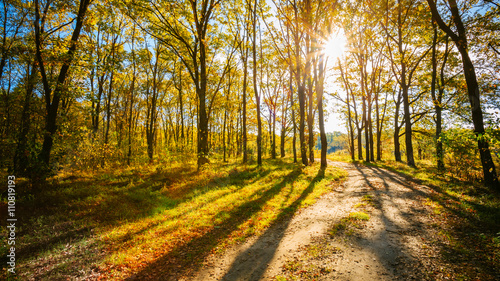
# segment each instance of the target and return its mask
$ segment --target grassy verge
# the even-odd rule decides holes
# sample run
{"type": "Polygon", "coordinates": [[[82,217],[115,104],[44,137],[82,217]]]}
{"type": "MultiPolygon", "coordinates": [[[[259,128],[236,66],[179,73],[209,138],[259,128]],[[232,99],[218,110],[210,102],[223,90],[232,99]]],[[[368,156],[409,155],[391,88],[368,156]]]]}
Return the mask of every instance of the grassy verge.
{"type": "Polygon", "coordinates": [[[18,203],[20,227],[18,231],[18,275],[20,279],[55,280],[82,278],[89,279],[123,279],[132,275],[139,280],[156,279],[160,276],[185,274],[197,267],[208,254],[221,251],[227,245],[239,242],[250,236],[262,233],[268,226],[294,214],[299,208],[312,204],[315,199],[331,189],[335,182],[346,176],[345,171],[331,167],[322,172],[317,165],[303,168],[286,160],[266,160],[263,166],[213,163],[200,171],[196,170],[195,162],[183,160],[179,161],[95,172],[60,175],[44,185],[25,184],[18,203]]]}

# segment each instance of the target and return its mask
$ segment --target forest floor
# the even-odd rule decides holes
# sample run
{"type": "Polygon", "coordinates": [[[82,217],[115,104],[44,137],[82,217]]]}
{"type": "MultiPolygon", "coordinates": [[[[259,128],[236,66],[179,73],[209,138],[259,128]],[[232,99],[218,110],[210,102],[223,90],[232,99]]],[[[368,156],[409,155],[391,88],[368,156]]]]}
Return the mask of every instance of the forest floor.
{"type": "Polygon", "coordinates": [[[500,233],[474,225],[474,218],[456,212],[452,205],[464,201],[447,194],[438,188],[422,185],[403,175],[377,167],[341,162],[330,162],[330,164],[347,170],[349,174],[347,181],[292,218],[270,228],[262,235],[248,240],[244,243],[232,246],[223,254],[215,254],[206,258],[203,269],[180,280],[375,280],[500,280],[500,233]]]}
{"type": "MultiPolygon", "coordinates": [[[[193,157],[181,155],[150,164],[81,171],[62,172],[42,185],[20,180],[16,182],[16,217],[19,221],[16,232],[16,275],[6,275],[7,243],[0,245],[0,260],[3,265],[0,280],[192,280],[500,280],[500,196],[476,184],[454,178],[449,172],[436,172],[430,164],[418,163],[419,168],[410,168],[402,163],[383,161],[373,164],[330,161],[327,170],[320,169],[318,163],[305,167],[292,163],[292,159],[266,159],[261,167],[252,162],[248,164],[215,162],[198,171],[193,157]]],[[[1,197],[0,210],[7,210],[5,198],[1,197]]],[[[6,227],[0,230],[1,239],[7,239],[6,227]]],[[[0,220],[6,221],[6,212],[0,212],[0,220]]]]}

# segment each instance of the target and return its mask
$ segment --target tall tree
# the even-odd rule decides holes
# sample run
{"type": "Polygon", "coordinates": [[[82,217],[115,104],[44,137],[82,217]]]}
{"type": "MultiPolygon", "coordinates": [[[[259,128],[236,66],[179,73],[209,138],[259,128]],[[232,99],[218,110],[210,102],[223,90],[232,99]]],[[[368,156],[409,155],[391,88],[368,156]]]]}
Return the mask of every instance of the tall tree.
{"type": "Polygon", "coordinates": [[[416,41],[424,39],[418,36],[417,31],[423,32],[421,29],[425,28],[421,21],[424,18],[413,16],[417,13],[425,16],[419,7],[420,3],[414,1],[398,0],[394,3],[387,1],[386,14],[385,19],[380,22],[387,36],[387,49],[389,52],[391,63],[391,69],[401,89],[403,108],[403,114],[405,130],[405,138],[407,162],[408,165],[414,167],[415,165],[412,140],[412,118],[410,108],[411,104],[410,100],[410,90],[414,79],[414,75],[420,63],[431,49],[422,44],[416,44],[416,41]],[[413,14],[409,12],[414,10],[413,14]],[[394,28],[390,27],[394,24],[394,28]]]}
{"type": "Polygon", "coordinates": [[[254,94],[256,102],[257,118],[257,161],[259,166],[262,165],[262,126],[260,106],[260,95],[258,90],[257,79],[257,39],[256,35],[257,21],[257,0],[254,0],[252,12],[252,44],[253,66],[253,82],[254,94]]]}
{"type": "Polygon", "coordinates": [[[483,113],[481,108],[480,93],[474,66],[469,55],[467,35],[466,28],[462,20],[461,14],[456,0],[447,0],[450,14],[451,12],[452,25],[448,26],[444,21],[437,8],[436,1],[432,0],[427,0],[433,18],[441,29],[453,40],[462,57],[463,70],[465,76],[474,127],[474,131],[477,139],[483,171],[484,180],[486,185],[500,191],[500,185],[493,160],[490,153],[488,140],[484,136],[485,131],[484,126],[483,113]],[[453,26],[456,31],[451,30],[453,26]]]}
{"type": "Polygon", "coordinates": [[[82,0],[79,2],[75,26],[70,39],[68,48],[62,59],[61,57],[62,64],[54,86],[52,85],[45,68],[45,61],[43,51],[45,47],[44,43],[45,29],[45,22],[47,18],[48,9],[50,8],[51,2],[47,1],[41,14],[40,9],[39,1],[35,0],[35,19],[34,23],[35,31],[35,35],[36,57],[42,82],[46,109],[44,141],[39,156],[40,160],[48,167],[50,162],[50,156],[53,145],[54,135],[57,129],[57,119],[59,104],[64,94],[64,84],[77,49],[78,40],[84,23],[86,13],[91,1],[92,0],[82,0]]]}

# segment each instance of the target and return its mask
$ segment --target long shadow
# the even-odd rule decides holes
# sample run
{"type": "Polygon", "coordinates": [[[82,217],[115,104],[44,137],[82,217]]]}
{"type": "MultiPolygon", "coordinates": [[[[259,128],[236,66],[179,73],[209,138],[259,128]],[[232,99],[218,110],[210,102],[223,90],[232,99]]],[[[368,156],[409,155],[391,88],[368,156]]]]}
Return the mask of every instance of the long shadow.
{"type": "MultiPolygon", "coordinates": [[[[20,259],[25,259],[37,256],[44,252],[49,251],[66,244],[73,244],[88,239],[94,234],[92,228],[97,227],[113,227],[122,223],[121,210],[133,211],[137,213],[127,217],[127,223],[132,223],[143,218],[154,215],[153,211],[157,208],[164,210],[172,209],[183,203],[213,190],[221,188],[226,185],[242,182],[249,185],[280,167],[271,167],[265,170],[255,167],[249,168],[241,171],[231,172],[227,175],[210,179],[206,185],[201,186],[194,183],[185,188],[191,192],[181,198],[173,200],[165,196],[147,197],[145,202],[140,200],[142,196],[146,196],[160,191],[152,191],[149,185],[159,179],[169,178],[172,174],[183,172],[177,169],[166,172],[158,172],[147,176],[144,183],[131,187],[121,187],[103,200],[99,206],[92,206],[83,217],[91,222],[82,225],[72,223],[83,219],[75,216],[75,211],[82,207],[67,207],[73,202],[67,202],[63,199],[70,199],[76,202],[83,201],[94,194],[88,191],[70,198],[62,196],[50,199],[40,194],[36,197],[43,200],[30,200],[34,202],[17,202],[24,207],[20,210],[19,218],[22,228],[18,235],[22,237],[28,235],[33,236],[33,242],[22,245],[17,249],[20,259]],[[52,225],[28,226],[29,221],[35,221],[54,214],[61,214],[61,209],[67,214],[67,219],[63,222],[57,222],[60,227],[52,225]],[[51,236],[46,235],[36,239],[35,231],[45,233],[47,228],[57,227],[58,231],[53,231],[51,236]],[[197,193],[191,193],[198,189],[197,193]]],[[[74,184],[85,185],[99,184],[99,180],[90,179],[76,183],[65,183],[52,186],[60,192],[74,188],[74,184]]],[[[126,234],[117,240],[122,242],[135,235],[139,235],[155,225],[149,225],[142,228],[135,229],[133,233],[126,234]]],[[[187,212],[192,212],[221,197],[206,201],[203,205],[187,210],[187,212]]],[[[127,180],[136,179],[136,174],[118,177],[127,180]]],[[[183,171],[188,177],[191,171],[183,171]]],[[[71,256],[67,254],[67,260],[71,260],[71,256]]],[[[243,188],[241,184],[237,189],[243,188]]],[[[50,275],[50,271],[45,273],[50,275]]]]}
{"type": "Polygon", "coordinates": [[[134,280],[167,280],[169,276],[185,273],[188,269],[192,269],[198,267],[203,259],[225,238],[238,228],[238,226],[248,220],[254,214],[259,211],[266,202],[270,200],[276,195],[289,183],[293,182],[302,173],[301,169],[297,168],[287,175],[278,183],[264,192],[257,198],[241,205],[229,213],[229,217],[221,224],[204,234],[176,247],[167,254],[159,258],[154,262],[148,265],[139,272],[133,276],[134,280]]]}
{"type": "MultiPolygon", "coordinates": [[[[393,201],[398,198],[405,199],[412,199],[421,195],[421,192],[412,188],[410,184],[394,177],[393,175],[386,173],[382,170],[367,166],[361,165],[355,165],[357,170],[363,178],[363,183],[371,188],[365,192],[371,194],[374,205],[374,207],[380,211],[379,217],[383,224],[382,230],[378,233],[373,238],[367,239],[360,237],[352,237],[351,242],[354,246],[362,248],[371,252],[376,256],[379,263],[385,270],[388,278],[403,278],[403,280],[422,280],[422,276],[418,269],[419,267],[418,260],[414,259],[410,250],[391,235],[404,232],[407,233],[414,229],[418,223],[411,221],[411,216],[407,216],[401,212],[401,218],[407,222],[409,228],[405,229],[392,220],[386,213],[387,203],[397,208],[397,203],[393,201]],[[391,181],[401,185],[408,189],[401,195],[396,194],[390,187],[391,181]],[[384,188],[382,189],[374,185],[369,178],[374,176],[369,174],[370,172],[376,175],[383,182],[384,188]],[[403,268],[399,265],[412,265],[403,268]],[[373,241],[380,241],[374,244],[373,241]],[[389,178],[388,182],[385,178],[389,178]]],[[[410,206],[409,214],[414,211],[410,206]]],[[[396,211],[401,211],[398,207],[396,211]]]]}
{"type": "MultiPolygon", "coordinates": [[[[412,179],[407,176],[375,167],[364,167],[384,181],[385,190],[372,189],[373,199],[379,203],[375,205],[380,212],[380,218],[385,227],[377,235],[377,241],[385,241],[392,240],[391,244],[382,242],[383,251],[369,241],[362,239],[355,241],[359,246],[369,248],[377,255],[379,260],[386,270],[405,280],[416,280],[440,278],[439,274],[446,274],[443,272],[423,272],[423,269],[432,270],[427,267],[418,259],[414,257],[413,250],[404,245],[397,237],[390,237],[394,234],[417,237],[425,241],[435,241],[434,235],[431,230],[424,225],[415,214],[429,211],[424,208],[419,201],[421,198],[438,197],[430,192],[426,193],[412,185],[412,179]],[[398,208],[402,219],[407,222],[404,227],[389,217],[385,208],[389,204],[397,207],[395,200],[399,198],[415,202],[407,207],[408,211],[403,212],[398,208]],[[408,189],[399,194],[389,188],[386,178],[408,189]],[[404,180],[397,177],[401,176],[404,180]]],[[[473,245],[468,242],[462,241],[462,246],[459,250],[450,243],[433,243],[439,252],[440,258],[444,257],[446,262],[454,262],[461,265],[471,261],[478,270],[476,278],[488,280],[494,276],[500,276],[500,269],[495,267],[494,261],[478,257],[473,245]]],[[[365,170],[357,167],[367,185],[373,187],[365,170]]],[[[429,191],[433,191],[448,198],[455,198],[443,192],[441,188],[429,187],[429,191]]],[[[463,218],[460,213],[450,209],[454,213],[463,218]]],[[[438,200],[443,207],[447,208],[447,206],[438,200]]]]}
{"type": "Polygon", "coordinates": [[[273,258],[278,247],[295,213],[303,200],[313,191],[314,187],[324,176],[324,170],[320,170],[318,173],[308,186],[297,199],[278,215],[277,219],[257,240],[252,246],[237,256],[227,273],[223,276],[221,280],[260,280],[267,269],[268,265],[273,258]],[[245,262],[250,255],[252,257],[251,264],[245,262]]]}
{"type": "Polygon", "coordinates": [[[479,226],[483,225],[485,228],[492,229],[495,233],[500,231],[500,223],[494,219],[474,216],[469,212],[464,211],[462,206],[460,206],[460,202],[463,201],[472,206],[482,215],[487,214],[498,214],[494,217],[498,218],[500,215],[500,209],[495,207],[487,206],[483,204],[479,203],[452,195],[446,192],[443,187],[430,184],[426,184],[419,180],[398,172],[396,171],[389,171],[376,167],[372,167],[371,169],[380,175],[388,177],[392,180],[408,188],[422,196],[429,197],[433,200],[438,202],[441,206],[454,215],[470,220],[475,224],[479,226]],[[410,183],[424,185],[436,193],[434,194],[428,194],[417,189],[410,183]],[[404,179],[407,182],[404,182],[394,176],[395,174],[404,179]]]}

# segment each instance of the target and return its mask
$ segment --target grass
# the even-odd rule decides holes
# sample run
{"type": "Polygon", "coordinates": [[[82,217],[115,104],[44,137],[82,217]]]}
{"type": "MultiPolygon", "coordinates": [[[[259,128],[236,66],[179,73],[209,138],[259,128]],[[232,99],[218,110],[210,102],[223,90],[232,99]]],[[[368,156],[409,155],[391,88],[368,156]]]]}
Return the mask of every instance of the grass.
{"type": "MultiPolygon", "coordinates": [[[[362,222],[370,221],[370,215],[365,212],[370,212],[366,209],[367,205],[367,198],[370,198],[370,203],[371,201],[371,195],[365,195],[362,199],[363,202],[355,204],[353,208],[363,208],[362,211],[353,212],[349,213],[346,217],[342,218],[339,222],[334,224],[328,231],[328,235],[332,238],[336,237],[341,231],[349,236],[354,234],[356,229],[361,229],[366,225],[362,222]]],[[[373,207],[372,203],[369,205],[373,207]]]]}
{"type": "Polygon", "coordinates": [[[370,218],[370,217],[367,213],[363,212],[353,212],[349,214],[349,219],[354,220],[368,221],[370,218]]]}
{"type": "Polygon", "coordinates": [[[354,208],[365,208],[369,206],[374,207],[376,206],[374,202],[373,201],[373,197],[371,194],[367,194],[362,197],[362,202],[360,202],[354,205],[354,208]]]}
{"type": "Polygon", "coordinates": [[[249,236],[261,234],[266,228],[293,214],[303,207],[314,203],[316,198],[329,191],[336,182],[346,176],[346,172],[329,166],[324,172],[316,165],[303,167],[286,160],[265,160],[263,166],[213,163],[198,171],[194,162],[179,161],[93,172],[84,171],[76,174],[61,174],[42,186],[25,184],[23,189],[24,199],[17,202],[24,207],[18,218],[22,223],[17,235],[24,238],[18,244],[18,277],[23,278],[31,276],[41,280],[56,280],[99,276],[105,279],[122,279],[136,274],[141,280],[153,279],[173,273],[185,273],[199,265],[206,255],[222,251],[227,245],[243,241],[249,236]]]}

